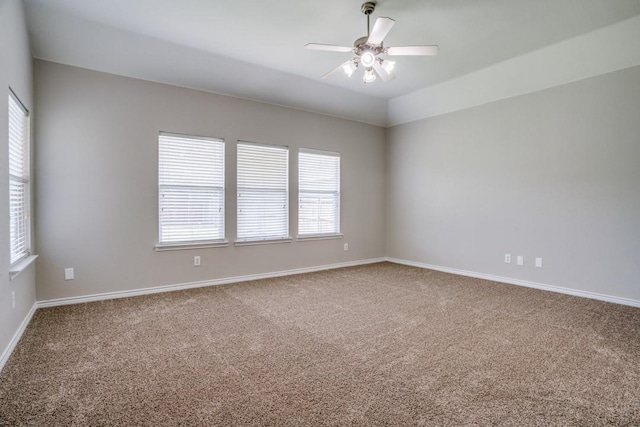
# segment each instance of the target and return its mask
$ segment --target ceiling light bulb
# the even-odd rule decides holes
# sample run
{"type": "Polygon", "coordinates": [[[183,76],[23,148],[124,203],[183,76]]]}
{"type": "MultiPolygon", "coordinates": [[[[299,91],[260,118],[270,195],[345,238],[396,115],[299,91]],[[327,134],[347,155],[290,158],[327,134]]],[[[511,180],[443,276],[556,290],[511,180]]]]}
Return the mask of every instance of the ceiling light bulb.
{"type": "Polygon", "coordinates": [[[396,62],[394,61],[386,60],[382,60],[381,65],[382,68],[389,74],[391,74],[395,67],[396,62]]]}
{"type": "Polygon", "coordinates": [[[353,61],[349,61],[343,65],[343,70],[348,77],[352,77],[351,76],[356,69],[357,68],[357,64],[353,61]]]}
{"type": "Polygon", "coordinates": [[[365,70],[363,78],[363,81],[366,85],[366,83],[370,83],[374,81],[375,81],[376,77],[375,72],[374,74],[373,69],[369,68],[365,70]]]}
{"type": "Polygon", "coordinates": [[[362,54],[360,59],[363,66],[368,68],[373,66],[373,65],[375,61],[375,56],[372,52],[368,51],[367,51],[362,54]]]}

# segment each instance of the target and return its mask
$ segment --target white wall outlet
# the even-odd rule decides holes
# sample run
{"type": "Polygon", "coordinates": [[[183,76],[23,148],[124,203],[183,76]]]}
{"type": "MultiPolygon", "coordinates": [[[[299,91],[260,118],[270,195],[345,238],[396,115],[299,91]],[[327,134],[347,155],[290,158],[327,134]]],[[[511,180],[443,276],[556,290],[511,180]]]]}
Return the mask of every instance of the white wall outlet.
{"type": "Polygon", "coordinates": [[[504,262],[507,263],[511,263],[511,255],[509,254],[505,254],[504,257],[504,262]]]}
{"type": "Polygon", "coordinates": [[[524,257],[522,256],[517,256],[517,265],[519,266],[523,266],[524,264],[524,257]]]}
{"type": "Polygon", "coordinates": [[[74,268],[65,268],[64,271],[64,275],[65,281],[72,280],[74,280],[74,268]]]}
{"type": "Polygon", "coordinates": [[[194,266],[196,266],[196,267],[201,265],[201,257],[199,256],[194,256],[194,266]]]}
{"type": "Polygon", "coordinates": [[[537,257],[536,259],[535,257],[535,267],[540,268],[542,268],[543,264],[543,259],[541,257],[537,257]]]}
{"type": "Polygon", "coordinates": [[[344,251],[348,251],[349,249],[348,243],[344,243],[344,251]]]}
{"type": "Polygon", "coordinates": [[[15,291],[12,291],[11,296],[12,308],[15,309],[16,304],[15,291]]]}

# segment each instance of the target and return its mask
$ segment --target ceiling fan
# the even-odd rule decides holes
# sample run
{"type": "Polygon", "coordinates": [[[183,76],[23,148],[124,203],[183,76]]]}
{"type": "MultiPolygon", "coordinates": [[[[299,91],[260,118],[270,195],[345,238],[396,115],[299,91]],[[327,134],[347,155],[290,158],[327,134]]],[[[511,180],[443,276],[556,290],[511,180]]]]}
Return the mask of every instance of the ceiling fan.
{"type": "Polygon", "coordinates": [[[353,47],[340,46],[325,44],[309,43],[305,45],[306,49],[338,52],[355,53],[355,57],[347,61],[325,74],[323,79],[344,71],[349,78],[360,65],[364,68],[363,83],[372,83],[376,78],[376,73],[385,82],[395,79],[393,71],[396,62],[379,57],[379,55],[397,56],[402,55],[436,55],[439,51],[439,47],[435,45],[407,46],[383,47],[383,41],[396,21],[387,17],[379,17],[370,31],[370,16],[375,9],[376,3],[371,0],[362,4],[361,10],[367,17],[367,35],[356,40],[353,47]]]}

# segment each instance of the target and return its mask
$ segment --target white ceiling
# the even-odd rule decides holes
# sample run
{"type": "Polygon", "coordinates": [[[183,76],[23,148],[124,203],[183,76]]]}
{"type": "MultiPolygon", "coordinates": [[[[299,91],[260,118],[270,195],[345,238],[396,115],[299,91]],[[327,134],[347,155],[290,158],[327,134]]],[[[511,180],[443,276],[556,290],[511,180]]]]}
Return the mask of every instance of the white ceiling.
{"type": "Polygon", "coordinates": [[[439,44],[441,54],[434,57],[397,57],[396,80],[386,83],[379,80],[364,86],[357,71],[351,79],[341,76],[326,80],[320,76],[352,56],[348,54],[304,50],[306,42],[326,43],[350,46],[355,39],[366,34],[366,19],[360,10],[362,0],[326,0],[319,2],[296,0],[25,0],[34,57],[102,71],[296,107],[378,124],[383,122],[388,100],[458,77],[633,17],[640,14],[640,0],[379,0],[373,17],[386,16],[396,19],[396,23],[385,41],[385,45],[439,44]]]}

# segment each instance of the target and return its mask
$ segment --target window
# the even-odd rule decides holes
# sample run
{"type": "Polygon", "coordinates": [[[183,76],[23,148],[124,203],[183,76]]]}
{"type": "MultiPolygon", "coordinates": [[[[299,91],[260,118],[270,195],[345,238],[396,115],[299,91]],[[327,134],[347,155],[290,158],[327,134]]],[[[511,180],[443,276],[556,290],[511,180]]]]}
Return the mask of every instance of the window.
{"type": "Polygon", "coordinates": [[[239,142],[237,152],[237,177],[238,197],[237,238],[238,242],[246,242],[289,239],[288,214],[288,147],[274,146],[243,142],[239,142]]]}
{"type": "Polygon", "coordinates": [[[225,196],[224,185],[224,141],[219,139],[179,135],[160,132],[159,140],[159,247],[192,243],[196,244],[221,242],[225,238],[224,207],[225,196]]]}
{"type": "Polygon", "coordinates": [[[9,185],[10,235],[10,264],[14,265],[30,255],[30,220],[29,215],[30,211],[29,176],[29,117],[26,109],[14,94],[10,91],[8,99],[8,127],[9,167],[9,185]]]}
{"type": "Polygon", "coordinates": [[[299,153],[298,167],[299,187],[298,236],[307,236],[340,233],[340,157],[339,153],[326,152],[306,149],[301,149],[299,153]]]}

